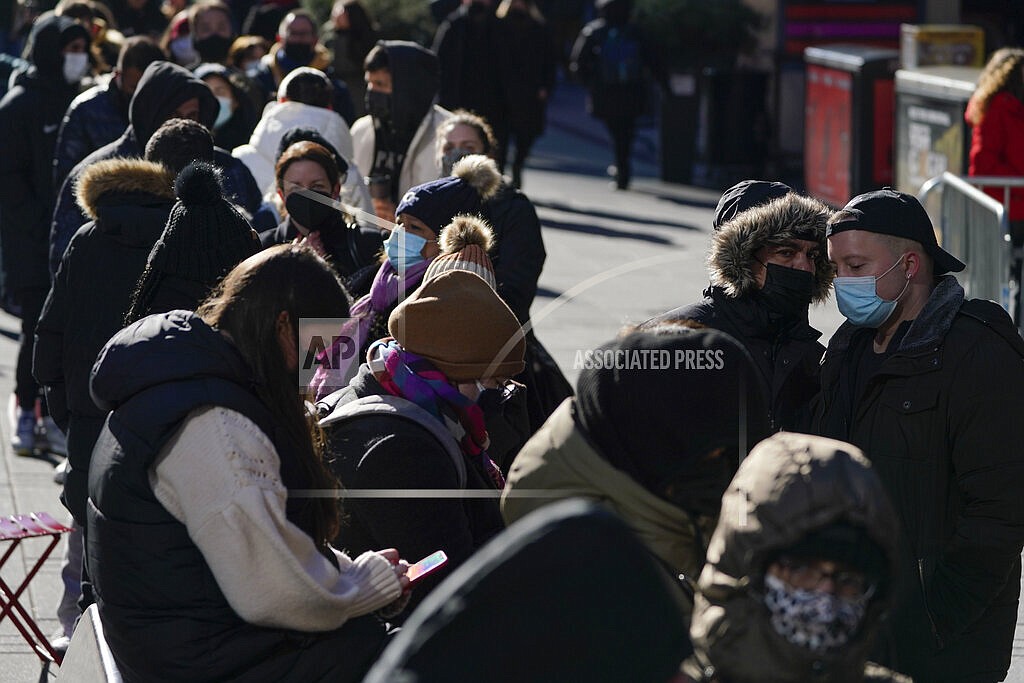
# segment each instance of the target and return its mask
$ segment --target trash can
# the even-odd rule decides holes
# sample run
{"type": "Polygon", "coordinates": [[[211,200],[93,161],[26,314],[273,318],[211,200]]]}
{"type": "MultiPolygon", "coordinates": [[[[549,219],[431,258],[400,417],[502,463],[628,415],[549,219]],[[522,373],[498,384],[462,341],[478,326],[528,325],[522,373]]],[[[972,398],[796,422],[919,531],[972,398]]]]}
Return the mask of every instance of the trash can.
{"type": "Polygon", "coordinates": [[[723,190],[741,180],[762,176],[769,149],[770,126],[767,105],[768,73],[759,71],[727,69],[705,69],[700,77],[693,177],[693,185],[723,190]]]}
{"type": "Polygon", "coordinates": [[[692,180],[695,148],[695,131],[697,124],[698,100],[698,76],[691,72],[672,72],[668,80],[668,90],[661,99],[660,132],[660,157],[661,179],[667,182],[690,184],[692,180]]]}
{"type": "Polygon", "coordinates": [[[927,180],[946,171],[959,175],[967,175],[969,158],[970,132],[963,118],[967,103],[974,91],[981,68],[954,66],[933,66],[898,70],[895,77],[896,103],[895,156],[894,170],[896,189],[916,195],[927,180]]]}
{"type": "Polygon", "coordinates": [[[807,47],[804,52],[806,68],[804,168],[806,189],[809,194],[835,206],[843,206],[852,196],[891,184],[893,173],[892,155],[893,135],[894,75],[898,67],[898,50],[858,45],[831,45],[826,47],[807,47]]]}

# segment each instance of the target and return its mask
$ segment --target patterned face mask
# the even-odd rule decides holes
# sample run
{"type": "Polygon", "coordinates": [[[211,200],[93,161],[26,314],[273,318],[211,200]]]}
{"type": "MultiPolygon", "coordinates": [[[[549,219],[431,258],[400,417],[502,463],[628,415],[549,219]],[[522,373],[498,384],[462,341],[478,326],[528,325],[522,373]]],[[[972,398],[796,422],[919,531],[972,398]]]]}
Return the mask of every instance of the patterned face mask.
{"type": "Polygon", "coordinates": [[[853,601],[822,591],[811,591],[793,588],[774,575],[766,574],[764,602],[770,612],[770,622],[774,630],[790,643],[807,649],[816,654],[830,654],[844,647],[857,632],[863,620],[870,594],[853,601]]]}

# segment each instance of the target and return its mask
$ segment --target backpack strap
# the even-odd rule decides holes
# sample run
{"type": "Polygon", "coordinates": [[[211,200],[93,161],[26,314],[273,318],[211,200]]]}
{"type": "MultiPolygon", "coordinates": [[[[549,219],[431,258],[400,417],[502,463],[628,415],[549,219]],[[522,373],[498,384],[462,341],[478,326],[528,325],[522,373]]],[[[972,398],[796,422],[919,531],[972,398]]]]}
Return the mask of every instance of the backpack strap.
{"type": "Polygon", "coordinates": [[[450,456],[456,471],[460,489],[465,488],[467,483],[467,474],[465,458],[460,446],[452,433],[429,412],[412,402],[400,397],[388,395],[374,395],[358,398],[349,387],[334,393],[317,403],[320,427],[326,430],[336,429],[353,420],[366,415],[387,416],[413,422],[429,432],[441,445],[450,456]]]}
{"type": "Polygon", "coordinates": [[[980,299],[972,299],[964,301],[959,310],[958,314],[983,325],[990,330],[1004,339],[1020,357],[1024,359],[1024,341],[1021,337],[1016,327],[1011,324],[1007,324],[1007,314],[996,302],[980,299]]]}

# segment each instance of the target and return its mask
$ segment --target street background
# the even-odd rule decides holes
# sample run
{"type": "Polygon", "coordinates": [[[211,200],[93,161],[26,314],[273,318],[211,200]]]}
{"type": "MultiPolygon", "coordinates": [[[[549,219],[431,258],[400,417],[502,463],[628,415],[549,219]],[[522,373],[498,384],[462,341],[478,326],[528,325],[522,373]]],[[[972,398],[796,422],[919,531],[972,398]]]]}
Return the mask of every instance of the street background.
{"type": "MultiPolygon", "coordinates": [[[[542,221],[547,259],[532,312],[537,335],[573,383],[579,371],[572,366],[575,355],[611,339],[624,324],[640,322],[666,310],[698,300],[708,281],[705,260],[712,217],[720,192],[661,183],[658,177],[657,132],[652,123],[642,128],[635,147],[634,185],[626,192],[613,190],[605,169],[611,162],[610,144],[602,126],[583,113],[583,93],[573,85],[556,88],[551,104],[547,133],[536,146],[523,178],[523,189],[534,202],[542,221]]],[[[52,480],[54,463],[41,459],[15,456],[9,446],[11,423],[6,410],[0,412],[0,515],[45,510],[60,518],[59,488],[52,480]]],[[[7,619],[0,626],[0,683],[53,680],[56,670],[41,670],[40,664],[7,619]]],[[[57,629],[55,609],[61,593],[59,572],[61,549],[56,550],[22,599],[29,606],[46,634],[57,629]]],[[[0,396],[8,397],[13,390],[19,320],[0,313],[0,396]]],[[[4,580],[13,585],[19,582],[21,572],[34,561],[46,541],[39,539],[24,542],[2,571],[4,580]]],[[[842,321],[832,301],[812,309],[811,323],[821,331],[824,344],[842,321]]],[[[1019,626],[1009,681],[1024,683],[1024,652],[1019,638],[1024,632],[1019,626]]]]}

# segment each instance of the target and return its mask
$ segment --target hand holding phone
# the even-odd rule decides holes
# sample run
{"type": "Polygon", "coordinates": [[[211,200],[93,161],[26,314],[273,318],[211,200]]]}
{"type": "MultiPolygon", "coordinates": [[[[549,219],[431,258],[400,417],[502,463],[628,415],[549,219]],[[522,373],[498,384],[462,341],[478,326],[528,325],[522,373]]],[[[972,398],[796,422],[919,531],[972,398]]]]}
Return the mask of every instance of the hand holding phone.
{"type": "Polygon", "coordinates": [[[418,581],[445,565],[448,559],[444,551],[440,550],[424,558],[410,567],[406,573],[406,578],[408,578],[410,587],[414,586],[418,581]]]}

